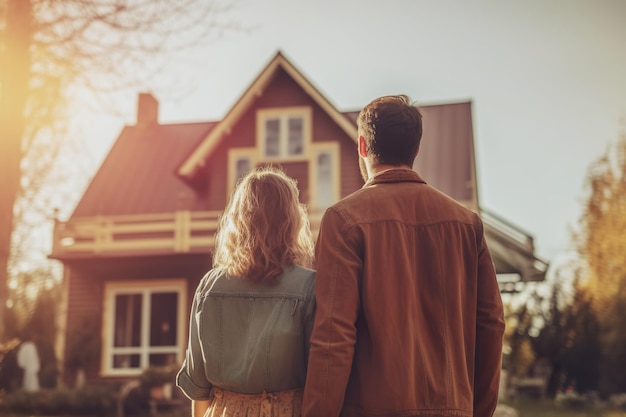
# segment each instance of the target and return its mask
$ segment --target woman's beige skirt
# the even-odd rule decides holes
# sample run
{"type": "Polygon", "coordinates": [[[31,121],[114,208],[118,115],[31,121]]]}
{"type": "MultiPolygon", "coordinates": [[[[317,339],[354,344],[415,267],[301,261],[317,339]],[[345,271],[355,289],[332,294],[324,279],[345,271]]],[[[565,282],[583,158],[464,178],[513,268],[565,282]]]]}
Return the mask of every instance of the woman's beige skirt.
{"type": "Polygon", "coordinates": [[[301,417],[303,389],[281,391],[277,392],[250,395],[246,394],[241,394],[223,390],[219,388],[213,388],[214,398],[211,405],[205,414],[205,417],[301,417]]]}

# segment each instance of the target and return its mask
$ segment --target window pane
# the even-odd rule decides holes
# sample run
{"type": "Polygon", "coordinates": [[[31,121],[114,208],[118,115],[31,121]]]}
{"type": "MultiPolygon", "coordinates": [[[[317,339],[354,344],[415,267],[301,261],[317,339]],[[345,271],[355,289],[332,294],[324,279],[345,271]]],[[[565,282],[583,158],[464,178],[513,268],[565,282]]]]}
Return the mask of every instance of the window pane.
{"type": "Polygon", "coordinates": [[[251,162],[249,158],[240,158],[236,160],[236,182],[240,179],[251,170],[251,162]]]}
{"type": "Polygon", "coordinates": [[[329,153],[320,153],[317,157],[317,165],[316,180],[317,192],[316,201],[318,207],[328,207],[334,203],[333,199],[334,195],[333,190],[332,159],[332,155],[329,153]]]}
{"type": "Polygon", "coordinates": [[[149,366],[171,366],[177,364],[176,355],[175,353],[165,353],[161,354],[149,354],[149,366]]]}
{"type": "Polygon", "coordinates": [[[153,293],[151,296],[150,334],[150,346],[176,346],[177,322],[178,300],[178,294],[174,292],[169,293],[153,293]]]}
{"type": "Polygon", "coordinates": [[[303,140],[304,142],[303,133],[303,119],[300,117],[296,118],[290,118],[288,122],[288,151],[289,155],[299,155],[303,153],[303,140]]]}
{"type": "Polygon", "coordinates": [[[120,294],[115,296],[115,312],[114,335],[114,347],[121,347],[140,346],[141,332],[142,294],[120,294]]]}
{"type": "Polygon", "coordinates": [[[268,119],[265,123],[265,152],[266,156],[279,156],[280,150],[279,145],[280,126],[279,119],[268,119]]]}
{"type": "Polygon", "coordinates": [[[113,356],[113,368],[117,369],[136,368],[140,368],[140,354],[117,354],[113,356]]]}

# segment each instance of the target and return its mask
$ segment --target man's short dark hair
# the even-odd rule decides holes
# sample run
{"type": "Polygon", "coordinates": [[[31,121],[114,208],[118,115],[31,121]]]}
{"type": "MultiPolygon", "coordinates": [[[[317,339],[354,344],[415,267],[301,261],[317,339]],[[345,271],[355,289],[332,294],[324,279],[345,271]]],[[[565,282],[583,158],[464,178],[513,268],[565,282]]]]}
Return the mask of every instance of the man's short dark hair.
{"type": "Polygon", "coordinates": [[[359,135],[364,137],[368,152],[378,164],[401,165],[412,165],[417,154],[422,134],[422,116],[418,108],[413,105],[410,98],[404,94],[394,96],[385,96],[375,99],[362,109],[358,117],[357,124],[359,135]]]}

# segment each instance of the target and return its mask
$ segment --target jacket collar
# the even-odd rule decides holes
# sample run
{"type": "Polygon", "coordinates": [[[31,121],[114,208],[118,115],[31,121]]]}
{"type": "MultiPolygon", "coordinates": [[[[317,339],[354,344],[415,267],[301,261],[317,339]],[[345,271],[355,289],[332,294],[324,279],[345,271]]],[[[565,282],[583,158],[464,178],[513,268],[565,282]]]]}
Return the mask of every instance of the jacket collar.
{"type": "Polygon", "coordinates": [[[413,182],[422,183],[426,184],[426,181],[421,178],[414,170],[403,168],[394,168],[383,171],[377,173],[365,183],[363,187],[366,187],[378,184],[388,183],[405,182],[413,182]]]}

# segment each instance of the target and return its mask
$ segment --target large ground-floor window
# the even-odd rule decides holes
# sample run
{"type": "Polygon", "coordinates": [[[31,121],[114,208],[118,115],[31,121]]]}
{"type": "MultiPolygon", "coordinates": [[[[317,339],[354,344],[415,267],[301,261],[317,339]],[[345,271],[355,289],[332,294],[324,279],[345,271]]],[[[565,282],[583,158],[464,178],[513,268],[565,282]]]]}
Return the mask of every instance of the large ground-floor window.
{"type": "Polygon", "coordinates": [[[159,366],[176,365],[181,362],[184,349],[185,319],[188,307],[186,299],[187,287],[185,279],[173,279],[168,280],[109,282],[105,284],[104,323],[103,375],[126,375],[137,374],[149,366],[159,366]]]}

